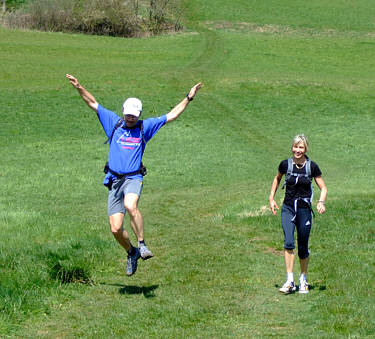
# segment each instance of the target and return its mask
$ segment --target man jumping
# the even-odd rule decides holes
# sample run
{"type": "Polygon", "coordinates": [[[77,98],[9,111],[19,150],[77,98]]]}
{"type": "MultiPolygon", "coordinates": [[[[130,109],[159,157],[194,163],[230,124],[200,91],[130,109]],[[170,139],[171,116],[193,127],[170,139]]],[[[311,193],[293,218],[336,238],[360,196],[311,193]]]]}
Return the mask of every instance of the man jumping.
{"type": "Polygon", "coordinates": [[[167,114],[156,118],[151,118],[144,120],[139,120],[142,110],[142,102],[136,98],[129,98],[124,102],[122,111],[123,119],[113,112],[101,106],[96,100],[78,81],[74,76],[66,73],[66,77],[78,91],[81,97],[91,109],[95,111],[108,138],[109,148],[108,162],[106,166],[106,174],[103,184],[108,187],[108,214],[111,231],[117,241],[128,253],[126,274],[130,276],[136,273],[138,258],[145,260],[153,257],[152,253],[146,246],[144,238],[144,225],[142,215],[138,207],[138,202],[142,191],[144,170],[142,159],[146,144],[165,124],[175,120],[181,115],[201,87],[201,82],[192,87],[184,99],[167,114]],[[128,232],[123,228],[123,220],[127,211],[130,217],[130,225],[138,241],[138,247],[134,247],[130,241],[128,232]]]}

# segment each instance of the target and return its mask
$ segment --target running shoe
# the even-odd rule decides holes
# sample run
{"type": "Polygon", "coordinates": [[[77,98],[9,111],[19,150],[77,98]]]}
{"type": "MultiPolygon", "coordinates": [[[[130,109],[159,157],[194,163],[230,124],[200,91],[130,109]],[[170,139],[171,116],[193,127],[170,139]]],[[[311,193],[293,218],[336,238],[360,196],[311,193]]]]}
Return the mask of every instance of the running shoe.
{"type": "Polygon", "coordinates": [[[281,293],[287,294],[294,293],[292,292],[296,291],[296,287],[294,283],[294,282],[287,281],[279,290],[281,293]]]}
{"type": "Polygon", "coordinates": [[[153,253],[144,245],[141,245],[139,248],[140,255],[143,260],[145,260],[149,259],[153,257],[153,253]]]}
{"type": "Polygon", "coordinates": [[[299,293],[304,294],[310,293],[309,292],[309,286],[306,280],[300,280],[299,283],[299,293]]]}
{"type": "Polygon", "coordinates": [[[136,273],[137,268],[137,264],[138,260],[141,256],[139,251],[138,248],[134,248],[135,251],[133,255],[129,255],[128,253],[127,263],[126,274],[128,276],[130,276],[136,273]]]}

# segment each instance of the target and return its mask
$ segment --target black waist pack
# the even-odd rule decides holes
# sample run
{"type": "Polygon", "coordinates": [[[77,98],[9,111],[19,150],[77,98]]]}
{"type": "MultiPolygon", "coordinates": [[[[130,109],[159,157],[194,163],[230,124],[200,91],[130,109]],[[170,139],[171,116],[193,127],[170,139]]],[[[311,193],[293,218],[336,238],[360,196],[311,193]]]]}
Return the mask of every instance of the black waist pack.
{"type": "MultiPolygon", "coordinates": [[[[139,170],[127,173],[121,174],[116,172],[111,169],[110,170],[109,164],[107,161],[104,167],[104,173],[106,174],[109,172],[117,177],[117,179],[119,179],[119,181],[112,187],[117,188],[122,185],[126,178],[133,175],[140,174],[143,176],[144,176],[147,174],[147,170],[145,166],[141,162],[141,166],[139,170]]],[[[107,187],[110,189],[111,189],[112,185],[112,183],[107,187]]]]}

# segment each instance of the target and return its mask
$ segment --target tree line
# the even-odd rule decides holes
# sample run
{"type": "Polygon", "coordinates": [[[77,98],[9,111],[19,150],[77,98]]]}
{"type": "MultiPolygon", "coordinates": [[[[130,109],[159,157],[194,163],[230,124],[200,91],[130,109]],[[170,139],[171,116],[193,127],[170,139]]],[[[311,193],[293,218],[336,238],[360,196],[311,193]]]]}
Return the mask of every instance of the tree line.
{"type": "Polygon", "coordinates": [[[2,25],[9,28],[18,28],[60,32],[80,32],[88,34],[104,35],[124,37],[138,37],[158,34],[170,31],[177,31],[182,30],[180,0],[109,0],[105,1],[99,0],[3,0],[3,14],[1,18],[2,25]]]}

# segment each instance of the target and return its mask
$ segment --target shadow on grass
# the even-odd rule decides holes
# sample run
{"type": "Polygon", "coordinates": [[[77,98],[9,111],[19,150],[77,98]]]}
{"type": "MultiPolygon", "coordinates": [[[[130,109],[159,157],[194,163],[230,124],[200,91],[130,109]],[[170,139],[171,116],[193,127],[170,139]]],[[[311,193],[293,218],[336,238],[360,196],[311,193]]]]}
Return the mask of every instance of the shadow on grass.
{"type": "Polygon", "coordinates": [[[123,286],[123,287],[119,289],[119,293],[122,294],[127,294],[131,295],[136,294],[143,294],[145,298],[150,298],[155,297],[154,290],[155,290],[160,286],[158,285],[152,285],[150,286],[123,286]]]}
{"type": "Polygon", "coordinates": [[[116,284],[100,283],[101,285],[114,286],[122,287],[118,290],[120,294],[130,295],[139,294],[143,294],[145,298],[151,298],[155,297],[154,289],[155,291],[159,286],[160,285],[142,286],[136,286],[130,285],[128,286],[120,284],[116,284]]]}

